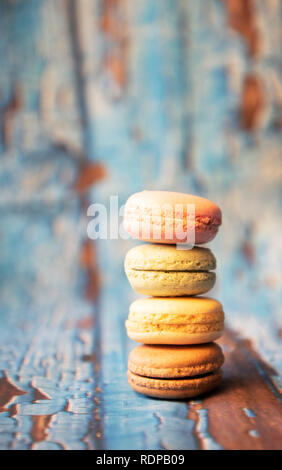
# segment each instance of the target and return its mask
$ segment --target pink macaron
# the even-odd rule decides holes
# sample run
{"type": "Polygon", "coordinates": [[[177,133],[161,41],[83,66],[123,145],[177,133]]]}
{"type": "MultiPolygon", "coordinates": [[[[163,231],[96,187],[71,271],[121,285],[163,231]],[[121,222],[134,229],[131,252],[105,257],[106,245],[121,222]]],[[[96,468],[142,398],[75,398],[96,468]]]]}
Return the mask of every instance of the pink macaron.
{"type": "Polygon", "coordinates": [[[220,208],[214,203],[204,198],[198,196],[182,193],[163,191],[143,191],[134,194],[127,200],[124,212],[124,228],[132,237],[140,240],[158,243],[179,244],[177,243],[203,244],[212,240],[217,233],[222,219],[220,208]]]}

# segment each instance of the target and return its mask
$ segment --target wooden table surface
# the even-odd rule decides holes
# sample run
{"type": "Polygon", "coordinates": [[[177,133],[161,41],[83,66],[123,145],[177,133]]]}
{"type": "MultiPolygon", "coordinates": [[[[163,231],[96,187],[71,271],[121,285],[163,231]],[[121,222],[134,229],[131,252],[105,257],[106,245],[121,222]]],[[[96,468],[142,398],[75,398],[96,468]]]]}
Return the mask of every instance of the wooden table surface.
{"type": "Polygon", "coordinates": [[[0,321],[0,449],[282,449],[281,379],[282,371],[281,342],[281,147],[281,48],[280,33],[281,3],[273,1],[231,0],[161,0],[5,0],[0,3],[0,321]],[[211,294],[223,303],[227,328],[221,343],[226,357],[222,386],[212,394],[187,402],[153,400],[134,393],[127,384],[126,367],[128,353],[134,344],[126,337],[124,325],[130,303],[135,297],[124,275],[123,262],[127,250],[135,244],[127,240],[90,240],[87,236],[87,207],[96,201],[109,208],[111,196],[118,195],[120,207],[132,193],[144,189],[164,189],[198,194],[219,203],[223,213],[223,225],[211,246],[217,259],[217,283],[211,294]]]}
{"type": "Polygon", "coordinates": [[[134,344],[126,339],[123,314],[115,307],[121,301],[117,291],[115,297],[106,298],[96,313],[84,316],[74,308],[58,306],[50,317],[44,312],[36,317],[22,319],[18,328],[6,328],[5,341],[0,344],[0,368],[2,372],[0,382],[0,448],[5,449],[193,449],[281,449],[282,435],[282,416],[281,397],[271,378],[273,373],[251,346],[249,341],[243,340],[228,328],[220,342],[225,354],[224,376],[222,385],[212,393],[190,401],[166,401],[148,398],[138,395],[128,387],[126,373],[126,361],[128,350],[134,344]]]}

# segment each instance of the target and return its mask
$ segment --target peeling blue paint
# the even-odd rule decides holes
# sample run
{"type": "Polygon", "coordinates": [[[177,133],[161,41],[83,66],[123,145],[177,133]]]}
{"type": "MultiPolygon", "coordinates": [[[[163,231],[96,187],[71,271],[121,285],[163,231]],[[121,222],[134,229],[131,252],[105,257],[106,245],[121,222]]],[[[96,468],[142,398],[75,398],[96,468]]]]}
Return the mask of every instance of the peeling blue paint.
{"type": "Polygon", "coordinates": [[[247,417],[248,416],[250,418],[255,418],[256,416],[254,412],[250,409],[246,408],[243,408],[244,411],[247,417]]]}
{"type": "MultiPolygon", "coordinates": [[[[71,41],[66,2],[54,0],[29,0],[13,2],[1,2],[0,11],[0,114],[6,110],[6,143],[2,119],[1,124],[0,212],[1,216],[0,272],[1,322],[0,369],[7,370],[18,385],[29,392],[12,402],[18,406],[19,416],[12,419],[7,412],[0,414],[0,448],[30,448],[32,421],[29,413],[56,413],[48,430],[48,442],[37,443],[34,448],[58,448],[63,435],[66,448],[80,448],[193,449],[198,446],[193,434],[195,422],[187,418],[187,405],[183,402],[163,402],[136,395],[129,388],[126,377],[127,357],[132,344],[126,337],[124,323],[130,302],[135,297],[126,280],[123,268],[124,254],[134,244],[131,240],[100,241],[98,245],[102,287],[101,300],[101,379],[104,389],[97,407],[103,418],[103,434],[96,437],[97,429],[88,430],[93,415],[94,391],[97,379],[91,363],[82,362],[82,356],[93,352],[97,345],[93,336],[83,342],[75,329],[68,325],[92,314],[94,306],[83,297],[86,278],[80,268],[80,247],[86,236],[86,222],[74,187],[79,165],[86,155],[101,161],[106,168],[107,177],[92,189],[90,200],[108,205],[110,195],[119,195],[121,204],[134,192],[144,189],[167,189],[196,193],[214,200],[223,209],[223,226],[211,246],[218,260],[217,283],[211,294],[223,302],[228,324],[251,340],[262,356],[281,374],[282,368],[278,330],[281,324],[280,242],[281,176],[279,109],[275,83],[279,83],[280,48],[277,44],[279,5],[271,9],[261,4],[256,5],[263,35],[268,40],[268,48],[253,63],[248,57],[243,39],[236,32],[231,34],[224,3],[218,1],[176,2],[172,0],[127,2],[126,19],[128,48],[126,68],[127,80],[122,90],[103,68],[104,53],[115,45],[99,29],[101,10],[92,2],[76,2],[81,13],[81,66],[83,70],[83,90],[89,121],[84,129],[77,95],[76,66],[71,41]],[[250,135],[240,129],[238,112],[244,77],[252,69],[264,82],[269,104],[260,127],[250,135]],[[28,385],[35,375],[43,390],[53,395],[50,402],[33,403],[34,393],[28,385]],[[15,84],[19,87],[23,99],[17,110],[12,109],[15,84]],[[255,256],[251,264],[241,248],[247,240],[255,256]],[[57,358],[57,352],[69,356],[63,366],[57,358]],[[67,400],[72,411],[65,411],[67,400]],[[43,380],[50,376],[51,384],[43,380]]],[[[221,448],[209,434],[207,410],[198,410],[197,432],[209,450],[221,448]]],[[[281,383],[281,375],[273,377],[272,382],[260,367],[260,372],[274,392],[281,383]]],[[[249,418],[254,418],[252,409],[243,410],[249,418]]],[[[257,437],[255,428],[250,434],[257,437]]]]}
{"type": "Polygon", "coordinates": [[[209,423],[208,410],[206,409],[197,409],[196,412],[198,415],[198,421],[195,429],[198,436],[200,437],[202,445],[204,450],[223,450],[222,446],[215,441],[209,431],[209,423]]]}

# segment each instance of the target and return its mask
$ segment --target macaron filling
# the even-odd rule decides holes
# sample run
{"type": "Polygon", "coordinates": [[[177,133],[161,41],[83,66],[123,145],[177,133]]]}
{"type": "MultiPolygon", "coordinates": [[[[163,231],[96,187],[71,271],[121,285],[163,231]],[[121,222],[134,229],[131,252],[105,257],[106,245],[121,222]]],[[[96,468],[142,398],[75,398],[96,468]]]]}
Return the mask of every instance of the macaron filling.
{"type": "Polygon", "coordinates": [[[223,357],[220,361],[214,362],[206,362],[205,364],[201,364],[192,366],[192,365],[185,367],[171,368],[167,368],[145,367],[141,365],[137,364],[130,360],[129,359],[128,365],[128,369],[133,373],[140,376],[147,377],[163,379],[178,378],[186,379],[196,377],[203,377],[219,369],[224,362],[223,357]]]}
{"type": "Polygon", "coordinates": [[[199,333],[214,332],[223,330],[224,324],[223,320],[219,321],[216,321],[211,324],[207,323],[206,324],[200,323],[180,323],[176,324],[164,323],[160,324],[158,323],[134,322],[136,321],[126,320],[126,326],[129,334],[131,331],[135,333],[147,333],[145,332],[152,333],[154,330],[159,332],[164,331],[165,333],[170,332],[175,332],[188,333],[192,334],[195,333],[199,333]]]}
{"type": "Polygon", "coordinates": [[[188,376],[183,375],[176,377],[163,377],[158,375],[158,371],[156,371],[156,375],[152,376],[147,376],[143,374],[138,374],[134,372],[129,368],[129,372],[133,375],[132,376],[143,378],[154,381],[155,380],[167,382],[167,384],[171,383],[172,381],[176,381],[180,383],[182,381],[190,381],[190,384],[193,380],[197,379],[201,379],[204,378],[209,377],[217,373],[220,369],[213,370],[212,372],[194,375],[186,375],[188,376]]]}

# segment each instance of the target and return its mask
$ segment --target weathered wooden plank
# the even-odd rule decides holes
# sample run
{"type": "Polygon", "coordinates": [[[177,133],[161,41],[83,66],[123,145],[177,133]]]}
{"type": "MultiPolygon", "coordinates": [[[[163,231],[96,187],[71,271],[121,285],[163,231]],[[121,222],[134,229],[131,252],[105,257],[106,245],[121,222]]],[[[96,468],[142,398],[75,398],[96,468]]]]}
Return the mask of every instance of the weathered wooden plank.
{"type": "MultiPolygon", "coordinates": [[[[45,313],[45,320],[38,311],[38,321],[32,320],[35,325],[28,324],[26,331],[15,331],[14,341],[10,339],[9,346],[14,353],[14,359],[11,363],[1,355],[0,369],[5,371],[6,375],[2,376],[0,384],[1,407],[0,424],[0,448],[15,447],[33,448],[34,443],[50,442],[64,448],[96,448],[95,435],[101,426],[98,417],[99,404],[95,400],[99,395],[98,386],[97,363],[94,364],[87,359],[95,354],[95,328],[85,328],[80,321],[84,318],[85,322],[89,320],[90,311],[83,313],[82,306],[78,303],[55,309],[45,313]],[[29,348],[24,347],[30,342],[29,348]],[[11,434],[8,430],[11,425],[11,434]]],[[[8,344],[2,343],[2,347],[9,356],[8,344]]],[[[29,317],[25,314],[27,324],[29,317]]]]}
{"type": "MultiPolygon", "coordinates": [[[[100,11],[87,2],[79,8],[82,19],[81,30],[89,31],[81,39],[85,68],[92,71],[86,78],[85,85],[92,128],[96,136],[95,149],[107,167],[108,177],[95,190],[92,198],[109,206],[108,196],[119,193],[121,203],[134,191],[145,188],[179,189],[199,193],[218,201],[223,208],[226,223],[214,245],[219,261],[219,284],[214,292],[223,302],[229,323],[248,330],[248,336],[254,338],[265,356],[279,366],[276,328],[266,288],[257,302],[249,293],[255,268],[249,261],[248,254],[257,241],[248,228],[257,207],[257,192],[252,204],[241,215],[239,208],[245,206],[236,190],[237,184],[244,185],[242,199],[255,182],[254,169],[261,167],[261,173],[265,173],[264,150],[260,150],[262,164],[258,164],[257,147],[248,147],[248,138],[236,126],[236,99],[239,109],[241,86],[249,61],[245,58],[236,81],[236,62],[243,56],[240,37],[231,37],[226,25],[226,11],[223,3],[211,2],[208,7],[202,2],[192,3],[180,2],[175,9],[175,2],[163,2],[157,5],[149,2],[103,2],[100,11]],[[130,41],[130,46],[119,66],[121,70],[116,75],[115,60],[109,51],[109,44],[120,52],[123,41],[130,41]],[[243,286],[236,276],[237,264],[243,269],[248,280],[244,280],[245,303],[239,293],[243,286]],[[260,315],[265,319],[265,308],[273,318],[266,322],[265,333],[257,327],[260,315]],[[248,152],[248,166],[241,163],[238,156],[240,147],[244,152],[248,152]],[[183,155],[188,155],[189,165],[187,175],[182,172],[183,155]],[[248,310],[248,323],[239,313],[248,310]],[[101,53],[94,59],[97,43],[101,53]],[[230,124],[230,133],[225,131],[230,124]]],[[[164,442],[177,442],[187,448],[195,448],[196,441],[189,431],[194,427],[190,421],[184,423],[187,439],[184,444],[176,425],[169,427],[172,417],[178,413],[183,417],[183,404],[164,404],[162,412],[152,417],[151,405],[143,397],[136,397],[128,402],[127,387],[125,376],[128,344],[123,325],[130,300],[135,297],[124,285],[123,258],[131,244],[128,240],[99,243],[100,263],[104,280],[101,304],[102,340],[103,407],[105,415],[103,445],[115,448],[151,446],[161,448],[164,442]],[[131,412],[121,411],[117,403],[125,403],[131,412]],[[142,417],[136,419],[139,407],[142,402],[142,417]],[[117,397],[117,388],[112,382],[119,384],[120,393],[117,397]],[[164,438],[158,439],[161,428],[164,438]]],[[[213,448],[222,447],[207,431],[206,410],[199,412],[198,432],[206,436],[207,445],[213,448]]],[[[273,143],[273,155],[277,154],[277,144],[273,143]]],[[[274,157],[273,164],[277,167],[278,159],[274,157]]],[[[272,189],[273,195],[277,194],[277,186],[272,189]]]]}
{"type": "Polygon", "coordinates": [[[93,290],[95,268],[93,251],[85,249],[86,232],[81,207],[86,190],[95,179],[94,174],[85,182],[82,174],[88,161],[82,151],[83,145],[80,116],[75,89],[76,65],[71,42],[66,1],[37,2],[31,1],[25,2],[5,2],[1,4],[0,24],[2,34],[0,42],[2,72],[0,77],[1,99],[1,221],[0,285],[1,305],[0,388],[1,403],[0,424],[0,448],[23,449],[53,448],[58,449],[96,449],[100,424],[98,417],[100,408],[96,402],[98,382],[98,326],[94,324],[96,310],[94,304],[85,298],[86,286],[93,290]],[[88,358],[96,356],[95,367],[88,358]]]}
{"type": "Polygon", "coordinates": [[[279,33],[279,2],[235,2],[207,2],[123,0],[95,2],[29,0],[1,4],[0,27],[1,87],[1,227],[0,264],[1,326],[0,369],[6,372],[1,377],[0,447],[37,449],[114,448],[160,449],[279,448],[281,440],[281,416],[277,393],[281,380],[281,374],[280,258],[279,223],[281,168],[279,156],[281,88],[278,71],[280,56],[279,33]],[[218,281],[213,294],[223,302],[228,323],[252,343],[248,344],[232,334],[223,340],[227,358],[223,386],[214,394],[188,403],[153,400],[137,395],[128,388],[126,377],[127,354],[133,344],[126,338],[124,324],[130,302],[134,297],[123,273],[123,257],[133,242],[125,240],[98,242],[100,276],[97,271],[96,246],[86,238],[85,210],[90,201],[102,202],[109,208],[109,195],[119,194],[121,204],[131,193],[145,188],[182,190],[206,196],[216,201],[223,208],[224,224],[212,246],[218,259],[218,281]],[[99,282],[102,290],[99,310],[93,308],[99,282]],[[98,181],[90,199],[87,191],[98,181]]]}
{"type": "Polygon", "coordinates": [[[201,448],[206,449],[215,448],[211,443],[211,436],[218,448],[232,450],[243,449],[277,450],[281,449],[282,429],[282,412],[281,395],[277,393],[271,381],[269,366],[263,362],[259,356],[253,349],[250,342],[239,337],[234,332],[228,331],[219,342],[224,349],[225,359],[223,384],[216,392],[190,405],[188,417],[196,419],[195,432],[201,448]]]}

